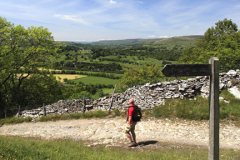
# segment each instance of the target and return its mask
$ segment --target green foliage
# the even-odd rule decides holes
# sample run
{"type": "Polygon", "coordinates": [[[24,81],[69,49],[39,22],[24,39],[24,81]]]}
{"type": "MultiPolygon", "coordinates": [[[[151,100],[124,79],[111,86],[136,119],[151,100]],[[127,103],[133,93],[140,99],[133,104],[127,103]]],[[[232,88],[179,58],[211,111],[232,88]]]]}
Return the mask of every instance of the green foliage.
{"type": "Polygon", "coordinates": [[[191,47],[185,50],[182,56],[179,60],[180,63],[208,63],[209,59],[212,57],[218,57],[219,59],[220,65],[222,65],[239,64],[240,60],[240,33],[237,28],[237,25],[230,20],[225,19],[214,24],[217,26],[209,28],[205,33],[203,38],[197,43],[195,48],[191,47]]]}
{"type": "Polygon", "coordinates": [[[142,68],[136,69],[130,69],[129,71],[125,72],[123,77],[120,79],[120,83],[118,87],[125,87],[132,84],[138,83],[149,80],[164,77],[164,76],[160,70],[159,66],[155,65],[151,65],[147,66],[143,66],[142,68]]]}
{"type": "MultiPolygon", "coordinates": [[[[47,28],[39,27],[28,27],[26,30],[22,25],[15,26],[9,22],[4,18],[0,17],[0,41],[1,39],[0,48],[0,114],[5,110],[9,109],[13,106],[24,106],[39,102],[41,102],[46,97],[52,98],[51,94],[52,95],[57,95],[62,94],[58,90],[58,86],[55,79],[51,77],[48,78],[45,71],[38,70],[40,67],[49,68],[51,64],[49,60],[51,57],[57,55],[58,50],[55,46],[59,45],[55,43],[54,44],[54,40],[47,28]]],[[[55,101],[54,97],[51,101],[55,101]]],[[[49,103],[49,99],[45,101],[49,103]]]]}

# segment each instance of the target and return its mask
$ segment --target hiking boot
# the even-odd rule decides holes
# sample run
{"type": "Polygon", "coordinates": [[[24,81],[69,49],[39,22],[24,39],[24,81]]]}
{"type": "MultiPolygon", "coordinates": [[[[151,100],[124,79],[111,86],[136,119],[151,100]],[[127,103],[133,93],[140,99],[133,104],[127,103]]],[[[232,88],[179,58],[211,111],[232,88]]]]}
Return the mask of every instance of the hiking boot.
{"type": "Polygon", "coordinates": [[[133,147],[137,145],[138,144],[134,142],[130,142],[132,143],[129,143],[128,147],[133,147]]]}

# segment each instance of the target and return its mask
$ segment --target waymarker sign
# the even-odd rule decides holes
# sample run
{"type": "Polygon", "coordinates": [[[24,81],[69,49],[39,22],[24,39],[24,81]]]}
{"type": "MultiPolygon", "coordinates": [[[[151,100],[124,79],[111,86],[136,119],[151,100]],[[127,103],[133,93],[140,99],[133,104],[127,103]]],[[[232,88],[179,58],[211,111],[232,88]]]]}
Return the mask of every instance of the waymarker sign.
{"type": "Polygon", "coordinates": [[[209,156],[209,160],[219,160],[219,60],[217,57],[213,57],[209,59],[209,64],[168,64],[162,69],[162,73],[166,76],[169,77],[190,76],[210,76],[209,107],[209,156]]]}

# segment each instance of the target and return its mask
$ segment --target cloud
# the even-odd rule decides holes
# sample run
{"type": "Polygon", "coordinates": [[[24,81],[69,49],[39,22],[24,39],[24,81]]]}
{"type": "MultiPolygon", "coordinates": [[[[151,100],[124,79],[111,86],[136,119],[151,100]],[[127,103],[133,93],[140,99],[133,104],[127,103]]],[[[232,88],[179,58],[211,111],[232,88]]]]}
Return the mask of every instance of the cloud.
{"type": "Polygon", "coordinates": [[[141,25],[145,27],[148,26],[148,25],[144,23],[140,23],[141,25]]]}
{"type": "Polygon", "coordinates": [[[110,1],[111,4],[116,4],[118,2],[111,0],[110,1]]]}
{"type": "Polygon", "coordinates": [[[172,36],[170,36],[159,36],[159,38],[168,38],[172,36]]]}
{"type": "Polygon", "coordinates": [[[91,24],[83,20],[79,17],[75,16],[73,16],[65,15],[57,14],[53,16],[57,17],[61,18],[60,19],[72,21],[76,23],[80,23],[85,25],[89,25],[91,24]]]}
{"type": "Polygon", "coordinates": [[[151,38],[155,38],[155,35],[150,35],[147,37],[151,38]]]}

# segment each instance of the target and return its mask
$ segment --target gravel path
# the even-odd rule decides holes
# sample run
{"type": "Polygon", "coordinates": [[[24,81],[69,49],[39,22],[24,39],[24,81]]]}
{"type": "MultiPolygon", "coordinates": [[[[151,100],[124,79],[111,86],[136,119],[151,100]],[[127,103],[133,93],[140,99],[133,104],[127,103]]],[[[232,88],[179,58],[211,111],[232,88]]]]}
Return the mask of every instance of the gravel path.
{"type": "MultiPolygon", "coordinates": [[[[65,139],[82,140],[91,142],[91,145],[104,144],[115,146],[119,145],[120,143],[124,143],[129,142],[124,133],[125,119],[117,117],[118,118],[106,119],[89,119],[71,120],[52,122],[48,122],[26,123],[11,125],[4,125],[0,127],[0,135],[12,136],[34,137],[38,137],[46,139],[65,139]]],[[[208,121],[204,121],[204,122],[176,120],[172,121],[167,119],[152,119],[144,120],[138,123],[136,127],[137,142],[144,141],[149,141],[168,142],[182,144],[198,145],[199,146],[208,147],[209,141],[209,128],[208,121]]],[[[220,148],[225,149],[231,149],[235,150],[240,151],[240,128],[232,124],[220,124],[220,148]]]]}

